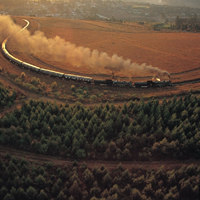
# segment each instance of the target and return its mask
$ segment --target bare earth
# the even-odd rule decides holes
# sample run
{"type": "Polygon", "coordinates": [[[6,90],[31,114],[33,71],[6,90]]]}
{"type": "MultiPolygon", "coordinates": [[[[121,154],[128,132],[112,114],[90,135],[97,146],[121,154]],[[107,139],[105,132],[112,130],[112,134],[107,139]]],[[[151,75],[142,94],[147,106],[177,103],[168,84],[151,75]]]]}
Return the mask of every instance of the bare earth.
{"type": "MultiPolygon", "coordinates": [[[[47,38],[53,38],[57,36],[78,46],[88,47],[92,50],[96,49],[100,52],[106,52],[110,57],[114,54],[121,56],[125,59],[129,59],[133,62],[140,64],[145,63],[169,72],[172,76],[172,81],[183,80],[198,77],[200,70],[199,63],[200,65],[200,49],[199,45],[200,41],[199,33],[173,32],[156,32],[151,30],[149,26],[145,26],[134,24],[122,24],[105,22],[69,20],[65,19],[41,18],[36,18],[34,19],[30,19],[31,23],[31,30],[39,28],[47,38]]],[[[36,57],[44,62],[52,65],[56,68],[87,74],[90,73],[87,68],[87,66],[82,68],[76,68],[66,63],[62,63],[48,58],[36,56],[36,57]]],[[[13,47],[16,55],[20,54],[16,47],[13,47]]],[[[24,58],[23,54],[18,57],[24,58]]],[[[134,74],[132,74],[132,77],[137,78],[134,74]]],[[[123,71],[121,75],[123,78],[123,71]]]]}
{"type": "MultiPolygon", "coordinates": [[[[140,168],[147,169],[157,169],[162,166],[163,166],[167,169],[171,169],[181,167],[182,165],[186,165],[186,166],[194,164],[194,165],[199,166],[200,166],[200,161],[193,160],[181,161],[174,160],[162,161],[151,161],[153,162],[147,161],[115,161],[95,160],[76,160],[78,161],[80,165],[84,162],[86,163],[89,168],[93,168],[96,166],[100,167],[103,165],[108,169],[115,169],[118,165],[120,162],[124,168],[127,169],[131,169],[136,168],[136,169],[140,168]]],[[[75,159],[63,158],[54,157],[50,156],[36,154],[22,151],[0,145],[0,156],[6,156],[7,153],[18,158],[23,159],[23,158],[31,162],[41,165],[51,162],[58,166],[71,165],[75,159]]]]}

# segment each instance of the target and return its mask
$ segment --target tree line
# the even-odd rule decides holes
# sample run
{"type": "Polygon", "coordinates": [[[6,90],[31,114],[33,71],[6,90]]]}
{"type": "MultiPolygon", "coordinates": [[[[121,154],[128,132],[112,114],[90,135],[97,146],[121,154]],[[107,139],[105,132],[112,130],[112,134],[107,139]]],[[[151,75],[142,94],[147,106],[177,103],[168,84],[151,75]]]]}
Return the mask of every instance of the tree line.
{"type": "Polygon", "coordinates": [[[200,21],[197,16],[196,13],[195,15],[189,18],[181,18],[178,16],[176,17],[175,26],[171,27],[172,28],[178,30],[180,30],[193,31],[199,32],[200,30],[200,21]]]}
{"type": "Polygon", "coordinates": [[[53,163],[49,162],[42,165],[30,162],[25,159],[18,159],[7,154],[6,156],[0,158],[0,199],[5,200],[49,200],[47,199],[63,200],[67,199],[72,200],[120,200],[118,199],[130,200],[186,200],[190,199],[197,200],[199,199],[199,189],[200,167],[193,165],[178,167],[175,169],[166,169],[163,165],[157,169],[144,169],[140,168],[124,169],[121,163],[114,169],[109,170],[104,166],[96,166],[92,169],[88,168],[85,162],[80,164],[75,161],[71,165],[58,166],[53,163]]]}
{"type": "Polygon", "coordinates": [[[183,98],[177,99],[176,96],[171,100],[167,101],[164,99],[161,105],[157,99],[153,99],[146,102],[142,101],[131,101],[121,106],[116,106],[112,103],[100,104],[93,107],[84,107],[79,101],[70,106],[66,103],[65,105],[59,105],[55,102],[53,103],[40,100],[32,100],[25,102],[21,109],[16,109],[0,118],[0,144],[7,145],[28,151],[49,155],[57,155],[65,157],[87,158],[92,159],[133,160],[150,160],[172,158],[185,159],[192,158],[199,159],[200,145],[200,97],[190,93],[183,98]]]}

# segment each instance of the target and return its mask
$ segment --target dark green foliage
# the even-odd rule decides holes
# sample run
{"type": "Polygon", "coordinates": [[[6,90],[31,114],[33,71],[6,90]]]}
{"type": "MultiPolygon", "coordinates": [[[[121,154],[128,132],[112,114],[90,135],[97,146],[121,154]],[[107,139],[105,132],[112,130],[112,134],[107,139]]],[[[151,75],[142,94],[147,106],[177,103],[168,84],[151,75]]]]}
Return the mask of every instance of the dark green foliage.
{"type": "Polygon", "coordinates": [[[60,192],[57,197],[56,200],[65,200],[66,198],[66,196],[63,191],[60,191],[60,192]]]}
{"type": "Polygon", "coordinates": [[[17,199],[29,200],[28,199],[28,194],[24,191],[25,190],[21,187],[17,189],[16,194],[17,199]]]}
{"type": "Polygon", "coordinates": [[[157,100],[134,102],[125,103],[122,107],[106,104],[97,105],[93,108],[84,106],[78,102],[71,106],[59,105],[56,103],[32,100],[25,102],[20,110],[16,110],[0,119],[0,144],[13,146],[13,147],[42,154],[67,157],[71,156],[79,158],[83,158],[87,157],[93,159],[99,157],[107,159],[124,160],[132,160],[136,159],[145,160],[157,158],[162,159],[171,157],[185,159],[192,157],[198,159],[200,154],[200,102],[200,98],[189,93],[183,100],[176,97],[168,101],[164,100],[162,104],[157,100]]]}
{"type": "Polygon", "coordinates": [[[173,29],[182,30],[195,32],[199,32],[200,30],[200,22],[196,14],[194,14],[194,15],[188,18],[181,18],[178,16],[176,17],[175,26],[174,24],[171,28],[173,29]]]}
{"type": "Polygon", "coordinates": [[[76,199],[80,199],[81,197],[81,190],[76,180],[75,180],[69,190],[70,194],[76,199]]]}
{"type": "Polygon", "coordinates": [[[52,188],[52,189],[51,193],[53,197],[56,197],[59,193],[60,189],[57,183],[55,183],[52,188]]]}
{"type": "Polygon", "coordinates": [[[38,196],[37,195],[37,200],[48,200],[48,197],[44,190],[41,190],[38,196]]]}
{"type": "Polygon", "coordinates": [[[117,168],[110,170],[103,166],[99,168],[96,167],[92,169],[86,168],[82,165],[78,166],[73,166],[73,164],[66,166],[57,166],[55,163],[53,167],[45,167],[30,163],[23,159],[21,160],[8,156],[4,158],[0,157],[0,161],[1,173],[5,175],[1,177],[1,182],[7,184],[0,184],[0,196],[2,200],[7,199],[34,200],[39,199],[43,200],[54,199],[58,200],[67,199],[97,199],[101,198],[112,199],[156,199],[160,200],[167,199],[187,200],[192,197],[195,200],[199,199],[199,192],[200,178],[199,176],[200,168],[194,165],[183,166],[175,169],[167,170],[162,166],[156,170],[152,169],[124,169],[120,163],[117,168]],[[13,179],[10,167],[12,167],[13,163],[19,163],[15,165],[15,171],[17,172],[18,176],[13,179]],[[28,171],[24,172],[21,167],[21,165],[27,166],[28,171]],[[66,171],[66,175],[64,179],[58,178],[66,171]],[[46,179],[40,174],[41,172],[45,174],[46,172],[46,179]],[[28,181],[31,185],[27,185],[28,181]]]}
{"type": "Polygon", "coordinates": [[[8,191],[8,190],[4,185],[2,188],[1,186],[0,193],[0,198],[3,199],[6,195],[8,191]]]}
{"type": "Polygon", "coordinates": [[[84,171],[84,183],[89,187],[91,187],[94,180],[94,176],[93,175],[90,171],[91,170],[87,169],[84,171]]]}
{"type": "Polygon", "coordinates": [[[109,173],[107,173],[103,178],[102,180],[104,185],[104,187],[110,187],[112,183],[112,179],[109,173]]]}
{"type": "Polygon", "coordinates": [[[15,199],[12,194],[7,193],[5,197],[4,196],[4,200],[15,200],[15,199]]]}
{"type": "Polygon", "coordinates": [[[28,199],[31,200],[35,200],[37,196],[37,191],[34,187],[30,186],[26,191],[27,195],[28,195],[28,199]]]}
{"type": "Polygon", "coordinates": [[[143,199],[141,194],[139,190],[135,188],[134,188],[131,193],[131,199],[136,200],[142,200],[143,199]]]}
{"type": "Polygon", "coordinates": [[[38,188],[43,189],[44,188],[46,184],[46,180],[45,179],[42,175],[38,175],[35,179],[35,182],[38,188]]]}
{"type": "Polygon", "coordinates": [[[12,91],[8,89],[0,82],[0,108],[1,108],[7,105],[8,106],[10,107],[16,98],[16,96],[17,96],[15,91],[12,91]]]}

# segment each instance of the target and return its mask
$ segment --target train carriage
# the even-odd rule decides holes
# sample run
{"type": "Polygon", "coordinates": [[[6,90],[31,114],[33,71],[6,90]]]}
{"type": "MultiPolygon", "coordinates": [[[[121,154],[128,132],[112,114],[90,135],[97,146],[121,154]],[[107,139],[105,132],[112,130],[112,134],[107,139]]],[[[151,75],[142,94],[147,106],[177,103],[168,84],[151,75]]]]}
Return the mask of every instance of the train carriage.
{"type": "Polygon", "coordinates": [[[150,84],[147,82],[135,82],[134,84],[136,88],[146,87],[150,87],[150,84]]]}
{"type": "Polygon", "coordinates": [[[22,65],[22,67],[27,68],[33,71],[39,72],[40,71],[40,67],[38,67],[34,65],[28,64],[30,63],[23,62],[22,65]]]}
{"type": "Polygon", "coordinates": [[[64,77],[66,80],[72,80],[76,81],[77,79],[76,75],[69,74],[65,74],[64,77]]]}
{"type": "Polygon", "coordinates": [[[123,81],[119,81],[115,80],[117,81],[113,81],[113,86],[118,87],[133,87],[133,86],[132,82],[123,81]]]}
{"type": "Polygon", "coordinates": [[[21,65],[23,61],[20,60],[16,58],[15,57],[8,53],[9,54],[6,54],[7,59],[13,63],[19,65],[21,65]]]}
{"type": "Polygon", "coordinates": [[[94,80],[94,84],[97,85],[103,85],[112,86],[113,84],[113,80],[107,79],[105,80],[94,80]]]}
{"type": "Polygon", "coordinates": [[[65,79],[69,80],[80,81],[81,82],[92,83],[93,79],[94,78],[82,76],[69,74],[65,74],[64,77],[65,79]]]}
{"type": "Polygon", "coordinates": [[[91,77],[77,76],[77,81],[83,82],[92,83],[92,79],[93,80],[91,77]]]}
{"type": "Polygon", "coordinates": [[[40,72],[43,74],[47,74],[47,75],[56,77],[63,78],[64,77],[64,73],[59,72],[46,69],[42,68],[40,68],[40,72]]]}

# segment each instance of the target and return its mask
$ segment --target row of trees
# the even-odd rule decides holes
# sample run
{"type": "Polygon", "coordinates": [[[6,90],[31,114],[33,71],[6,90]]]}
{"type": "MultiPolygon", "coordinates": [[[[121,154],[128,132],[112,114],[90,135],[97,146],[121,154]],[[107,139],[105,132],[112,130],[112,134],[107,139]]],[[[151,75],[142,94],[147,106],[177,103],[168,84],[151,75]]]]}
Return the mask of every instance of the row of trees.
{"type": "Polygon", "coordinates": [[[17,95],[16,92],[8,89],[3,85],[4,84],[0,82],[0,108],[5,107],[3,106],[9,105],[9,106],[13,103],[16,98],[17,95]]]}
{"type": "Polygon", "coordinates": [[[65,156],[63,157],[74,156],[81,158],[85,157],[92,158],[116,159],[118,160],[153,159],[157,158],[162,159],[174,157],[179,158],[199,158],[200,146],[200,99],[197,95],[188,94],[184,99],[180,98],[179,100],[175,97],[167,102],[165,99],[161,105],[158,100],[153,100],[136,102],[130,101],[127,105],[126,103],[122,106],[114,106],[114,104],[100,104],[93,107],[85,107],[78,102],[71,106],[67,104],[58,106],[56,102],[55,103],[33,100],[25,102],[21,109],[17,109],[0,119],[0,144],[8,145],[25,150],[44,154],[65,156]]]}
{"type": "Polygon", "coordinates": [[[200,31],[200,20],[198,19],[196,13],[193,17],[189,18],[180,18],[178,15],[176,18],[175,25],[176,26],[172,27],[178,30],[179,30],[182,29],[180,30],[193,31],[198,31],[196,32],[200,31]]]}
{"type": "Polygon", "coordinates": [[[67,199],[74,200],[87,199],[95,200],[99,199],[104,200],[104,199],[115,200],[120,199],[147,200],[186,200],[191,199],[195,200],[199,199],[199,188],[200,168],[194,165],[185,166],[175,169],[167,170],[162,166],[156,170],[152,169],[138,169],[134,168],[130,170],[126,169],[120,164],[114,170],[109,170],[103,166],[89,169],[85,163],[79,165],[75,160],[72,165],[57,166],[52,163],[47,163],[43,165],[37,165],[34,163],[30,163],[24,159],[17,159],[7,154],[6,156],[0,158],[0,199],[5,200],[9,200],[13,199],[18,200],[49,200],[47,199],[63,200],[67,199]]]}

